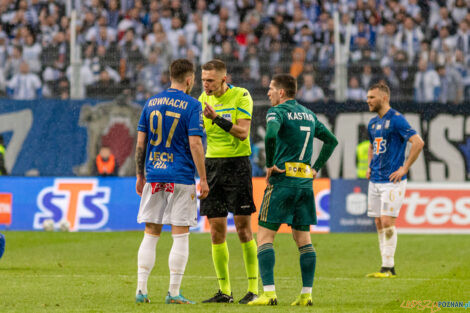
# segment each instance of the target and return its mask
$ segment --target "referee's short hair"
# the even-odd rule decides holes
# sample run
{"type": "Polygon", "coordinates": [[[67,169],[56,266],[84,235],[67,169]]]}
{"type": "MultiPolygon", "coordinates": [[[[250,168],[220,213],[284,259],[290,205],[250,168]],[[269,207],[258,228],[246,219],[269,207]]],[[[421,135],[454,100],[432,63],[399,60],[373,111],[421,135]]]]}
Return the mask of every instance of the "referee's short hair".
{"type": "Polygon", "coordinates": [[[202,65],[202,70],[211,71],[209,70],[214,70],[218,72],[222,72],[226,73],[227,72],[227,68],[225,63],[222,60],[218,59],[214,59],[202,65]]]}
{"type": "Polygon", "coordinates": [[[284,89],[287,98],[295,98],[297,91],[297,80],[292,75],[288,74],[277,74],[272,78],[272,82],[273,80],[275,86],[279,89],[284,89]]]}
{"type": "Polygon", "coordinates": [[[369,89],[370,90],[378,89],[379,91],[383,92],[389,96],[390,98],[390,89],[387,84],[384,83],[384,82],[380,82],[371,86],[369,89]]]}
{"type": "Polygon", "coordinates": [[[193,75],[195,71],[194,66],[192,62],[186,59],[175,59],[171,64],[169,70],[170,68],[170,79],[180,83],[184,82],[185,78],[189,75],[193,75]]]}

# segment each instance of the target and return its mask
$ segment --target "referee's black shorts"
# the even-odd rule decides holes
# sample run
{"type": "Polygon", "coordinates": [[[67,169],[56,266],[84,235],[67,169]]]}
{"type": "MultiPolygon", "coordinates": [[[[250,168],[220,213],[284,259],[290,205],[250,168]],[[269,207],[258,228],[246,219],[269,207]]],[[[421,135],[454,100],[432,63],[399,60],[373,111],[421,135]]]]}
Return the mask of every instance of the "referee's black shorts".
{"type": "Polygon", "coordinates": [[[252,174],[249,157],[234,157],[230,158],[206,158],[205,162],[206,172],[208,183],[210,189],[208,197],[202,200],[200,204],[200,215],[210,218],[221,217],[227,217],[228,212],[238,215],[250,215],[256,211],[253,199],[252,174]]]}

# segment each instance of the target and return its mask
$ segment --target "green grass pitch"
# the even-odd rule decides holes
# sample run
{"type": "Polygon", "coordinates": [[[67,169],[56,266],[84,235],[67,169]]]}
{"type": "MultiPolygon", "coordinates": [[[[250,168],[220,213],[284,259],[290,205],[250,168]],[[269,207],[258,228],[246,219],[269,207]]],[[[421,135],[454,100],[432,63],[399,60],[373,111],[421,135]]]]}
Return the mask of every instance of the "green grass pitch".
{"type": "MultiPolygon", "coordinates": [[[[376,234],[312,234],[312,239],[318,255],[313,295],[314,307],[291,307],[290,303],[299,293],[301,286],[298,252],[290,235],[281,233],[276,237],[275,246],[276,255],[275,278],[279,303],[278,307],[250,307],[234,304],[164,305],[164,299],[169,283],[168,255],[172,240],[169,233],[164,233],[158,244],[156,264],[149,281],[150,304],[135,305],[135,300],[137,251],[142,237],[142,232],[88,232],[76,233],[6,232],[6,253],[0,261],[0,312],[307,312],[430,312],[430,308],[424,310],[401,308],[402,301],[409,300],[456,301],[470,301],[470,237],[465,235],[399,235],[396,263],[398,277],[394,279],[377,279],[365,278],[365,274],[377,270],[380,265],[377,238],[376,234]]],[[[212,263],[209,234],[192,234],[190,238],[190,255],[182,286],[183,293],[187,298],[200,302],[215,293],[218,288],[212,263]]],[[[241,247],[235,234],[229,234],[230,266],[232,289],[236,301],[246,293],[246,282],[241,247]]],[[[444,309],[440,312],[461,312],[465,309],[444,309]]]]}

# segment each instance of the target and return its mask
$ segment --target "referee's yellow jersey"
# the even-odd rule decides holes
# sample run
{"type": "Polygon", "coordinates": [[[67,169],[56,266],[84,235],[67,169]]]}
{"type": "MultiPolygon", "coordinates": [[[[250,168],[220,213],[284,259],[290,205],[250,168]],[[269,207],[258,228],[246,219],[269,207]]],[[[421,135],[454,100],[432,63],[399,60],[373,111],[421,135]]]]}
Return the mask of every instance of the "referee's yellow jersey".
{"type": "MultiPolygon", "coordinates": [[[[205,102],[212,106],[219,115],[235,124],[238,119],[252,119],[253,101],[248,91],[244,88],[229,85],[229,89],[220,97],[210,96],[203,92],[199,98],[203,109],[205,108],[205,102]]],[[[206,157],[211,158],[223,158],[232,157],[251,156],[250,138],[248,133],[248,138],[242,141],[225,131],[215,124],[212,124],[212,120],[204,117],[204,125],[207,136],[207,146],[206,157]]]]}

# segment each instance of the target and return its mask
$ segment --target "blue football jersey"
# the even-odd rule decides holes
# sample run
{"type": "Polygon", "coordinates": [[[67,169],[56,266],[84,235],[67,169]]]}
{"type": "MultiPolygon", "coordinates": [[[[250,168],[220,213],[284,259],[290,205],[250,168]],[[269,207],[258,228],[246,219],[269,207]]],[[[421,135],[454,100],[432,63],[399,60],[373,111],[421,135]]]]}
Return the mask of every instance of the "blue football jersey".
{"type": "MultiPolygon", "coordinates": [[[[378,183],[383,183],[390,182],[389,176],[404,164],[406,146],[409,138],[417,133],[409,124],[402,114],[391,108],[381,119],[378,115],[371,119],[368,126],[368,131],[369,139],[373,147],[373,157],[370,164],[371,172],[370,182],[378,183]]],[[[402,179],[407,179],[405,174],[402,179]]]]}
{"type": "Polygon", "coordinates": [[[198,135],[202,137],[203,133],[202,107],[199,101],[179,90],[170,88],[148,99],[142,112],[137,130],[147,133],[146,168],[146,178],[147,182],[161,182],[187,184],[194,184],[196,168],[191,155],[188,136],[198,135]]]}

